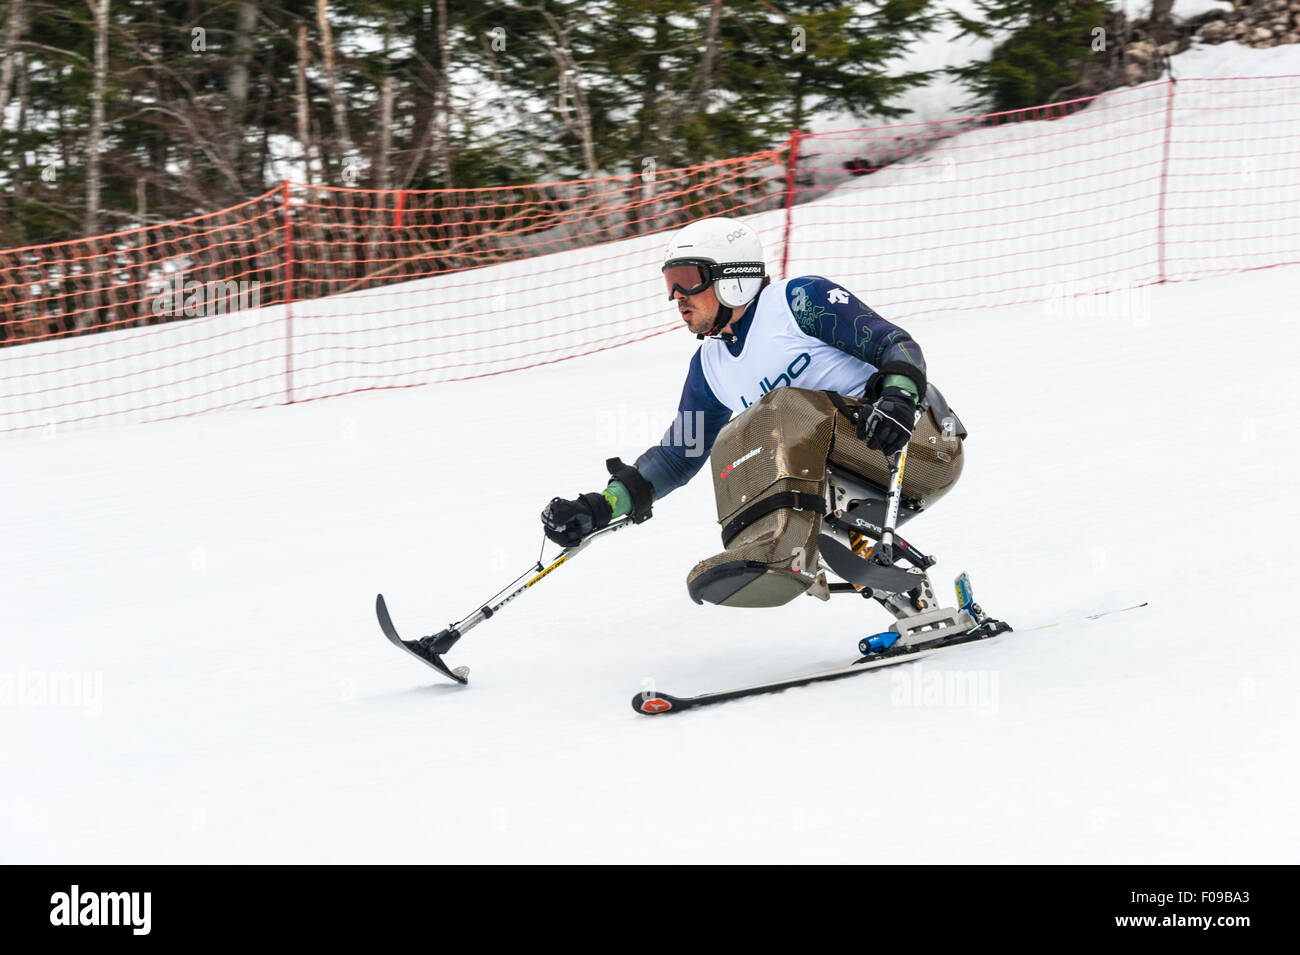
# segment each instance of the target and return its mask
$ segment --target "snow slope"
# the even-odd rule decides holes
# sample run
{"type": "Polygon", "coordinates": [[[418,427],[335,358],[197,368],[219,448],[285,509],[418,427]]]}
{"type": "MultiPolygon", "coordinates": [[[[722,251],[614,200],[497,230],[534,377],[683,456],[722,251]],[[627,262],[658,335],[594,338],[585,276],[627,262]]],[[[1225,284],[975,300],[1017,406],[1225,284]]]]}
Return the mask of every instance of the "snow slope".
{"type": "Polygon", "coordinates": [[[1300,345],[1293,307],[1300,269],[1289,267],[1154,288],[1147,315],[1110,315],[1097,298],[1055,315],[1030,307],[915,323],[933,370],[972,431],[964,480],[909,536],[941,557],[937,581],[968,567],[984,605],[1022,628],[1145,599],[1151,606],[1127,615],[1012,635],[901,670],[655,720],[635,715],[627,702],[648,676],[669,692],[692,692],[852,657],[857,636],[888,622],[873,605],[805,600],[768,612],[694,606],[683,586],[688,567],[718,547],[707,478],[662,501],[654,520],[595,547],[461,642],[452,660],[474,667],[470,688],[451,687],[383,641],[372,618],[373,593],[386,592],[400,627],[416,635],[467,612],[536,556],[538,510],[548,496],[597,487],[606,454],[635,455],[671,412],[693,342],[672,336],[580,360],[489,379],[1,443],[3,549],[0,553],[1,850],[6,861],[955,861],[1282,861],[1294,859],[1300,827],[1294,817],[1297,644],[1282,607],[1296,571],[1295,394],[1279,377],[1261,389],[1254,378],[1300,345]],[[941,688],[943,673],[977,688],[972,699],[941,688]],[[1002,343],[995,360],[973,350],[990,333],[1002,343]]]}

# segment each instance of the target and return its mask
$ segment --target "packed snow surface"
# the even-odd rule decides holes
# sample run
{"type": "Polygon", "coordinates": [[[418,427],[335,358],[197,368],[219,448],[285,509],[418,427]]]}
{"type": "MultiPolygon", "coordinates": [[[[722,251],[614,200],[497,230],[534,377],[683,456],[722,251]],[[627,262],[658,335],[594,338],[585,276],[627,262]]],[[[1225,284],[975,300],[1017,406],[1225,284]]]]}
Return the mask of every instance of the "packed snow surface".
{"type": "Polygon", "coordinates": [[[852,597],[748,611],[692,604],[683,583],[691,564],[719,549],[707,476],[661,501],[652,521],[596,544],[462,640],[449,659],[473,667],[470,687],[453,686],[383,641],[371,613],[374,593],[387,594],[399,627],[416,637],[467,613],[537,557],[539,510],[549,496],[599,488],[606,455],[635,455],[669,415],[694,341],[672,337],[508,376],[43,438],[37,433],[0,442],[5,547],[0,551],[3,855],[9,861],[927,861],[1218,862],[1294,860],[1300,826],[1294,817],[1297,642],[1285,604],[1298,571],[1295,422],[1300,403],[1272,363],[1300,348],[1293,306],[1300,270],[1293,266],[1150,289],[1150,311],[1109,314],[1102,295],[1055,314],[1026,307],[915,325],[933,371],[971,431],[962,482],[907,535],[939,556],[937,583],[968,568],[983,606],[1023,631],[895,670],[666,717],[642,718],[628,704],[645,679],[679,695],[824,667],[853,657],[858,636],[888,625],[880,608],[852,597]],[[1080,615],[1146,600],[1148,608],[1089,622],[1080,615]]]}

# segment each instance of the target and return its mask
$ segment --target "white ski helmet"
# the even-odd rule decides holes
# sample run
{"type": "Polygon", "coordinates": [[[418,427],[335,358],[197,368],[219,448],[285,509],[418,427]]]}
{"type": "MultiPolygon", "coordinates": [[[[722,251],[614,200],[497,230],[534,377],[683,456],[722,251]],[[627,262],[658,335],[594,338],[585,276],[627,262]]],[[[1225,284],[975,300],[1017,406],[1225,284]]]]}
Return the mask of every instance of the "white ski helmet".
{"type": "Polygon", "coordinates": [[[717,299],[725,309],[743,308],[761,291],[765,274],[764,258],[761,243],[751,227],[737,220],[724,217],[711,217],[694,222],[677,232],[666,247],[662,272],[675,265],[699,265],[704,270],[705,286],[713,285],[717,299]]]}

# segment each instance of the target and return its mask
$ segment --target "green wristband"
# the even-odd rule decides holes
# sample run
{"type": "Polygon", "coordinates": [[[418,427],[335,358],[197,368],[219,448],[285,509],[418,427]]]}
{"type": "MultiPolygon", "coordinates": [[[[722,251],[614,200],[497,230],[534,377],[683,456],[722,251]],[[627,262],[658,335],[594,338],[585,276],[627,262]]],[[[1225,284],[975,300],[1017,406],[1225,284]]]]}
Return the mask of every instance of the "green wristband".
{"type": "Polygon", "coordinates": [[[896,387],[908,392],[916,399],[918,396],[918,389],[915,383],[909,377],[898,374],[892,374],[885,377],[883,384],[884,387],[896,387]]]}
{"type": "Polygon", "coordinates": [[[612,479],[602,494],[610,504],[612,511],[612,519],[617,519],[630,513],[632,508],[631,494],[628,489],[621,481],[612,479]]]}

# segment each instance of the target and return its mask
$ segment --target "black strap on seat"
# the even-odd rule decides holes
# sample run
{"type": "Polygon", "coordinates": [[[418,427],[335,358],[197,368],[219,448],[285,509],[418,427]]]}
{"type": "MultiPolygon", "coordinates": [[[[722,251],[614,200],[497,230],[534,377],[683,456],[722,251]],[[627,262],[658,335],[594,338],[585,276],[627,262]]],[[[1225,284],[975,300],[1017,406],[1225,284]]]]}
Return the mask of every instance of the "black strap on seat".
{"type": "Polygon", "coordinates": [[[827,511],[825,498],[819,494],[796,491],[785,491],[758,501],[742,511],[725,526],[722,531],[723,546],[727,547],[731,540],[745,528],[767,514],[782,509],[813,511],[822,516],[827,511]]]}
{"type": "Polygon", "coordinates": [[[826,389],[825,393],[839,412],[843,414],[852,422],[856,424],[857,420],[856,409],[849,406],[844,396],[836,392],[826,389]]]}
{"type": "MultiPolygon", "coordinates": [[[[927,382],[925,392],[919,404],[920,408],[931,413],[939,429],[945,433],[963,439],[969,434],[955,413],[951,410],[939,389],[932,383],[927,382]],[[944,420],[950,418],[950,425],[945,427],[944,420]]],[[[826,394],[839,412],[843,414],[856,425],[858,411],[863,408],[870,409],[870,404],[865,402],[856,409],[849,406],[843,395],[827,390],[826,394]]]]}

